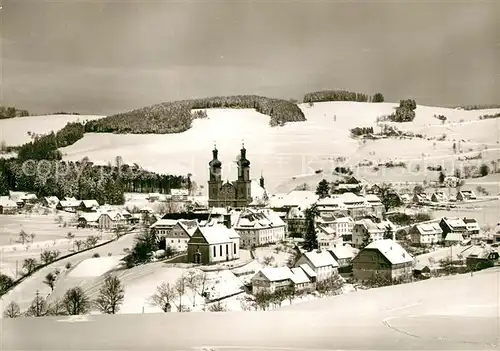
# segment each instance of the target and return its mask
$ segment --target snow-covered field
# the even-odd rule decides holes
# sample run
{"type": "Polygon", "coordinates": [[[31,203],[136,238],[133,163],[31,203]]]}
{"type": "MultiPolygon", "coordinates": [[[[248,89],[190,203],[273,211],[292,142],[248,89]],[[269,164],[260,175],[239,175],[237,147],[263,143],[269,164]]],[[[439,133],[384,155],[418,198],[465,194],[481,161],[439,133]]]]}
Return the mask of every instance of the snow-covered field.
{"type": "Polygon", "coordinates": [[[265,262],[272,266],[280,267],[281,266],[286,266],[288,260],[292,254],[290,253],[290,249],[281,245],[273,245],[266,247],[259,247],[255,249],[255,255],[256,259],[260,264],[264,265],[265,262]],[[279,246],[279,249],[276,248],[279,246]]]}
{"type": "Polygon", "coordinates": [[[11,146],[21,145],[22,144],[30,141],[31,139],[27,132],[30,132],[36,134],[46,134],[52,131],[56,132],[64,127],[69,122],[83,122],[87,120],[95,120],[103,117],[104,116],[86,115],[47,115],[43,116],[33,116],[8,119],[0,119],[0,142],[4,141],[6,145],[11,146]]]}
{"type": "MultiPolygon", "coordinates": [[[[362,143],[350,138],[350,128],[373,126],[377,132],[376,118],[380,116],[390,114],[397,104],[382,103],[326,102],[309,107],[306,103],[300,105],[308,121],[288,124],[279,128],[270,128],[269,117],[250,109],[208,109],[208,118],[195,120],[191,129],[183,133],[166,135],[140,135],[88,134],[74,145],[62,149],[65,159],[78,160],[86,156],[97,163],[107,163],[120,155],[127,164],[135,162],[146,168],[161,172],[181,174],[192,173],[197,184],[205,184],[207,177],[207,164],[211,158],[211,150],[215,141],[219,150],[219,157],[223,163],[223,177],[231,179],[236,177],[236,159],[243,140],[252,166],[252,178],[259,178],[261,170],[266,178],[267,187],[272,191],[281,185],[280,189],[294,188],[296,181],[291,178],[297,175],[313,175],[315,170],[322,169],[329,174],[333,166],[332,159],[341,156],[348,157],[351,165],[367,158],[376,162],[392,159],[400,159],[414,166],[418,163],[433,163],[448,160],[450,165],[458,157],[452,153],[453,139],[465,139],[461,146],[464,152],[478,153],[487,143],[488,151],[483,151],[483,160],[496,159],[499,155],[497,142],[500,129],[497,120],[478,120],[479,115],[499,112],[500,109],[467,111],[436,107],[418,106],[415,121],[395,124],[398,129],[425,133],[434,136],[448,135],[448,140],[441,142],[423,139],[401,139],[382,140],[362,143]],[[447,123],[443,125],[433,114],[442,114],[448,117],[447,123]],[[158,162],[159,158],[166,162],[158,162]]],[[[423,171],[418,175],[399,169],[391,169],[383,173],[365,169],[361,175],[372,180],[411,180],[420,181],[425,178],[423,171]]],[[[309,182],[306,176],[302,182],[309,182]]]]}

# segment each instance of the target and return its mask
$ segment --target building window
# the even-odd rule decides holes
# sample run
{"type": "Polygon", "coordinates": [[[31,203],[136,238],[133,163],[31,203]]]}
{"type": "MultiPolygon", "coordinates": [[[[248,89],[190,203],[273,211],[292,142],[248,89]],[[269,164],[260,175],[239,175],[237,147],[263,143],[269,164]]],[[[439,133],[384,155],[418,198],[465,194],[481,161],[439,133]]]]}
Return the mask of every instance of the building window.
{"type": "Polygon", "coordinates": [[[230,254],[229,253],[229,246],[230,245],[226,244],[226,255],[230,254]]]}
{"type": "Polygon", "coordinates": [[[223,254],[222,244],[221,246],[220,244],[220,256],[224,255],[223,254]]]}
{"type": "Polygon", "coordinates": [[[213,250],[213,256],[216,257],[216,248],[214,245],[213,250]]]}
{"type": "Polygon", "coordinates": [[[236,243],[232,244],[235,246],[233,246],[234,252],[235,255],[236,253],[236,243]]]}

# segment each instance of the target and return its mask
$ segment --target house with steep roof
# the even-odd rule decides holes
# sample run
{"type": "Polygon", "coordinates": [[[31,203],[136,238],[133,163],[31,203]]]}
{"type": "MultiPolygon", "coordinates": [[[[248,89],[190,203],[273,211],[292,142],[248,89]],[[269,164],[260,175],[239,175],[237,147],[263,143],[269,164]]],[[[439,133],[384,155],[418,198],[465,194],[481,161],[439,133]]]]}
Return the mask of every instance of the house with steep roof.
{"type": "Polygon", "coordinates": [[[457,234],[461,235],[454,235],[449,237],[449,241],[451,240],[455,241],[460,237],[462,237],[462,240],[468,237],[467,225],[461,218],[449,217],[443,217],[439,223],[443,233],[443,238],[447,238],[449,233],[457,234]]]}
{"type": "Polygon", "coordinates": [[[274,211],[267,209],[259,209],[247,208],[240,213],[233,228],[240,236],[241,247],[245,247],[250,248],[272,243],[276,243],[284,240],[286,232],[286,224],[274,211]]]}
{"type": "Polygon", "coordinates": [[[99,228],[99,219],[101,215],[101,213],[91,212],[93,213],[83,213],[79,216],[77,221],[78,223],[78,227],[85,228],[99,228]]]}
{"type": "Polygon", "coordinates": [[[342,238],[338,238],[333,230],[329,227],[322,227],[320,226],[316,228],[316,235],[318,243],[318,248],[322,250],[326,250],[332,247],[337,243],[341,243],[342,242],[342,238]]]}
{"type": "Polygon", "coordinates": [[[5,214],[5,215],[9,214],[13,214],[17,213],[18,207],[16,203],[14,201],[10,200],[8,196],[0,196],[0,214],[5,214]]]}
{"type": "Polygon", "coordinates": [[[384,239],[384,235],[388,230],[387,226],[382,223],[376,223],[370,219],[362,219],[355,222],[353,229],[352,242],[355,247],[361,247],[366,241],[371,242],[384,239]]]}
{"type": "Polygon", "coordinates": [[[95,200],[81,200],[78,210],[85,212],[94,212],[98,210],[99,209],[99,205],[97,201],[95,200]]]}
{"type": "Polygon", "coordinates": [[[472,236],[476,236],[480,234],[480,227],[478,221],[474,218],[468,218],[464,217],[463,220],[466,226],[468,234],[472,236]]]}
{"type": "Polygon", "coordinates": [[[465,201],[476,200],[477,198],[475,193],[471,190],[462,190],[458,192],[456,197],[457,201],[465,201]]]}
{"type": "Polygon", "coordinates": [[[164,238],[169,237],[171,232],[173,228],[177,223],[179,219],[164,219],[162,218],[155,222],[149,227],[150,229],[155,231],[159,238],[164,238]]]}
{"type": "Polygon", "coordinates": [[[187,245],[190,239],[198,227],[198,222],[195,220],[178,220],[176,224],[165,234],[161,236],[165,241],[165,245],[170,247],[174,249],[179,252],[187,251],[187,245]]]}
{"type": "Polygon", "coordinates": [[[46,196],[48,197],[43,197],[40,202],[42,206],[55,209],[56,207],[59,202],[59,200],[57,196],[46,196]]]}
{"type": "Polygon", "coordinates": [[[431,196],[431,200],[432,202],[441,203],[448,202],[448,197],[444,192],[440,191],[434,191],[431,196]]]}
{"type": "Polygon", "coordinates": [[[316,274],[316,281],[326,280],[334,274],[338,272],[339,265],[331,255],[326,251],[317,250],[317,251],[306,252],[302,254],[298,261],[295,263],[295,267],[299,267],[303,264],[308,265],[316,274]]]}
{"type": "Polygon", "coordinates": [[[72,198],[65,197],[65,199],[64,200],[60,200],[56,207],[57,210],[61,210],[67,212],[71,212],[73,213],[77,211],[81,203],[80,201],[75,199],[74,197],[72,198]]]}
{"type": "Polygon", "coordinates": [[[191,237],[187,244],[188,258],[188,262],[198,264],[210,264],[239,259],[240,247],[239,248],[240,237],[234,229],[230,229],[223,225],[210,223],[204,226],[198,226],[191,237]]]}
{"type": "Polygon", "coordinates": [[[372,242],[360,251],[353,259],[353,272],[355,279],[364,280],[370,279],[378,273],[391,280],[410,277],[412,274],[413,258],[400,244],[393,240],[389,239],[385,239],[372,242]]]}
{"type": "Polygon", "coordinates": [[[447,234],[446,235],[444,242],[445,246],[453,246],[462,243],[465,239],[463,234],[458,232],[451,232],[447,234]]]}
{"type": "Polygon", "coordinates": [[[302,267],[295,267],[290,269],[293,275],[292,278],[293,285],[296,292],[304,292],[306,291],[310,292],[315,290],[315,288],[316,284],[310,279],[308,275],[302,267]]]}
{"type": "Polygon", "coordinates": [[[287,289],[293,286],[292,274],[293,275],[292,271],[287,267],[266,267],[261,270],[254,275],[251,279],[252,287],[252,294],[255,295],[262,293],[272,294],[278,291],[287,289]]]}
{"type": "Polygon", "coordinates": [[[468,249],[468,254],[466,258],[466,264],[470,269],[479,270],[487,268],[494,266],[495,262],[499,260],[499,253],[491,247],[484,244],[482,245],[473,246],[469,251],[468,249]]]}
{"type": "Polygon", "coordinates": [[[414,245],[428,246],[433,245],[439,243],[443,241],[443,232],[441,228],[438,223],[424,223],[422,224],[417,224],[413,226],[409,229],[409,234],[411,239],[411,243],[414,245]]]}
{"type": "Polygon", "coordinates": [[[335,246],[329,249],[328,251],[337,262],[339,265],[339,273],[346,273],[352,271],[352,260],[355,256],[353,250],[350,246],[339,245],[335,245],[335,246]]]}
{"type": "Polygon", "coordinates": [[[415,193],[413,196],[412,201],[415,203],[422,204],[430,202],[430,198],[429,198],[428,194],[424,193],[415,193]]]}
{"type": "Polygon", "coordinates": [[[126,220],[125,218],[120,212],[116,211],[108,211],[106,212],[100,212],[99,221],[99,228],[111,230],[109,229],[115,229],[126,224],[126,220]]]}

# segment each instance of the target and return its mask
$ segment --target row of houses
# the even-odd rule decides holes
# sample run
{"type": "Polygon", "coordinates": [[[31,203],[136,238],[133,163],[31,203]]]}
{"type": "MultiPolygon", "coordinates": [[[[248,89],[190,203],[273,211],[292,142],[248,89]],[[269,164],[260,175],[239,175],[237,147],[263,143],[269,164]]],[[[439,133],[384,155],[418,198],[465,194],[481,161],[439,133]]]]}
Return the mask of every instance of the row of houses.
{"type": "Polygon", "coordinates": [[[409,277],[413,274],[414,259],[404,248],[395,241],[390,239],[385,239],[371,243],[354,255],[353,251],[344,246],[338,246],[329,250],[320,250],[303,253],[292,269],[285,267],[267,267],[257,272],[251,280],[252,284],[252,293],[257,294],[262,292],[273,293],[280,289],[292,287],[299,291],[310,291],[315,289],[317,283],[325,280],[340,272],[342,268],[351,267],[354,279],[363,280],[368,280],[379,274],[387,279],[392,280],[409,277]]]}
{"type": "Polygon", "coordinates": [[[428,246],[444,243],[447,245],[454,245],[465,241],[479,239],[480,231],[480,226],[476,219],[472,218],[457,218],[443,217],[440,221],[420,224],[416,224],[409,229],[410,240],[413,245],[428,246]]]}
{"type": "Polygon", "coordinates": [[[471,190],[461,190],[457,192],[456,197],[448,196],[445,192],[441,191],[435,191],[430,195],[424,192],[420,193],[415,193],[412,198],[412,202],[420,204],[435,203],[445,203],[459,201],[467,201],[476,200],[477,198],[476,194],[471,190]]]}

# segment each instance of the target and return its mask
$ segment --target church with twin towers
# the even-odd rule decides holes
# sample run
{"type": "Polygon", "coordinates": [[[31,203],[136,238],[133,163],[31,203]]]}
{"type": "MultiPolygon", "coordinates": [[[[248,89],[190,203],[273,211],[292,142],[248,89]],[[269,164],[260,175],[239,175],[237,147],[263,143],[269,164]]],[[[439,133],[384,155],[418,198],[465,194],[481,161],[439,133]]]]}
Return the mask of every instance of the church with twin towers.
{"type": "MultiPolygon", "coordinates": [[[[218,159],[219,153],[215,145],[212,154],[212,159],[209,163],[208,200],[209,207],[221,207],[244,208],[253,203],[252,190],[255,186],[250,177],[250,162],[247,157],[245,146],[243,143],[237,161],[238,175],[237,180],[223,182],[222,177],[222,162],[218,159]]],[[[259,184],[262,191],[264,187],[264,179],[262,175],[259,184]]],[[[254,194],[254,196],[259,196],[259,194],[254,194]]]]}

